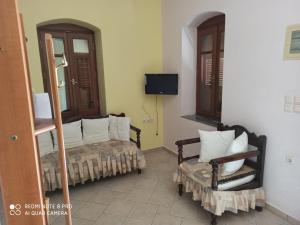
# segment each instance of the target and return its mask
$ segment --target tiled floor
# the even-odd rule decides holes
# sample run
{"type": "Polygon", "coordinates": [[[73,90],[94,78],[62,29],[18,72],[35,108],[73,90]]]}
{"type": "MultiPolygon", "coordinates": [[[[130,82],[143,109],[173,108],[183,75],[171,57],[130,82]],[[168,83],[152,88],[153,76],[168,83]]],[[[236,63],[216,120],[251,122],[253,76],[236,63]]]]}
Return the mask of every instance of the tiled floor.
{"type": "MultiPolygon", "coordinates": [[[[110,178],[106,178],[101,181],[77,186],[70,190],[70,196],[73,207],[72,211],[73,221],[74,225],[210,225],[210,215],[206,211],[202,209],[199,202],[194,202],[191,198],[191,194],[186,193],[180,198],[176,192],[176,186],[172,181],[172,175],[176,168],[177,156],[163,150],[158,150],[146,153],[147,167],[140,176],[136,173],[110,178]]],[[[227,213],[217,220],[219,225],[289,225],[286,221],[266,210],[260,213],[253,210],[248,213],[242,212],[236,215],[231,213],[227,213]]],[[[63,224],[63,217],[50,217],[51,225],[59,225],[63,224]]],[[[51,203],[59,202],[62,197],[58,192],[51,195],[51,203]]]]}

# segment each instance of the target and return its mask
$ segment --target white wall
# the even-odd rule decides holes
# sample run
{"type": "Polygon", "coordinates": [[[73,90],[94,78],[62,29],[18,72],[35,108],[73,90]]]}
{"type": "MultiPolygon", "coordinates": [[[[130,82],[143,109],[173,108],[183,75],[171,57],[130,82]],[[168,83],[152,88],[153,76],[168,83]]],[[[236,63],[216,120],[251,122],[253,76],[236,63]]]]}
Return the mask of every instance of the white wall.
{"type": "MultiPolygon", "coordinates": [[[[196,44],[195,27],[209,16],[222,12],[226,14],[224,81],[222,118],[222,122],[230,125],[240,124],[259,134],[265,134],[268,138],[265,171],[265,186],[268,203],[300,221],[300,114],[283,112],[283,101],[285,95],[295,95],[300,96],[300,60],[290,61],[283,60],[283,51],[286,26],[292,24],[300,23],[300,0],[249,0],[245,1],[235,0],[162,0],[163,46],[163,63],[165,72],[176,72],[180,74],[179,89],[179,96],[169,96],[164,98],[164,146],[176,152],[174,142],[179,139],[198,136],[197,128],[212,130],[215,128],[181,118],[182,115],[194,113],[195,109],[195,53],[194,48],[196,44]],[[289,164],[284,160],[287,155],[293,156],[293,163],[289,164]]],[[[197,151],[198,146],[189,148],[190,153],[197,151]]]]}

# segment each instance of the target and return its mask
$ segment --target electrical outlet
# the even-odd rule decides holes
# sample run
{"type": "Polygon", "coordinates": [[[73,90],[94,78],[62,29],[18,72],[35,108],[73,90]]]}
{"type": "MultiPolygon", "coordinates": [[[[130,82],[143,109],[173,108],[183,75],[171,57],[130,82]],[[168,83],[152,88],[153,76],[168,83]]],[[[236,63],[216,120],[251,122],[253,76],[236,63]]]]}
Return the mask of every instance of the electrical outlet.
{"type": "Polygon", "coordinates": [[[143,119],[143,123],[153,123],[154,119],[152,118],[145,118],[147,119],[143,119]]]}
{"type": "Polygon", "coordinates": [[[293,164],[293,156],[289,155],[286,155],[285,160],[287,163],[292,164],[293,164]]]}

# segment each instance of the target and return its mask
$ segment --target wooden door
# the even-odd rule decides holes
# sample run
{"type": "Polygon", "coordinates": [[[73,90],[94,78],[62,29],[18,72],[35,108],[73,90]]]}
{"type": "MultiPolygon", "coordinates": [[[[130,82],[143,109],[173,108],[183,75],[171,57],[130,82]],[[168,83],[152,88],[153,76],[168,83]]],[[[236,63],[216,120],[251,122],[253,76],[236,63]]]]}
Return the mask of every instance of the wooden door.
{"type": "Polygon", "coordinates": [[[38,28],[43,76],[44,86],[45,91],[49,92],[50,88],[47,64],[47,60],[45,52],[45,40],[44,42],[45,33],[52,34],[55,54],[57,64],[60,64],[64,56],[70,66],[58,69],[59,90],[62,115],[64,121],[79,117],[90,115],[98,115],[100,111],[99,96],[98,81],[94,37],[93,31],[75,25],[65,24],[58,24],[56,25],[49,25],[38,28]]]}
{"type": "Polygon", "coordinates": [[[17,8],[17,1],[7,0],[0,1],[0,25],[1,29],[0,36],[0,82],[1,86],[0,93],[0,102],[2,106],[0,112],[0,121],[1,125],[0,134],[0,142],[1,146],[0,155],[0,183],[1,195],[0,200],[3,206],[5,220],[4,225],[46,225],[46,217],[41,214],[34,216],[29,216],[25,214],[25,204],[43,205],[43,196],[39,169],[37,149],[34,132],[34,126],[30,86],[27,71],[24,37],[22,33],[20,20],[17,8]]]}
{"type": "Polygon", "coordinates": [[[93,35],[89,34],[79,33],[68,33],[68,38],[70,49],[70,62],[71,76],[71,82],[74,88],[75,97],[76,101],[75,102],[77,110],[77,115],[81,116],[90,115],[95,115],[99,114],[98,86],[96,66],[95,57],[95,47],[94,42],[93,35]]]}

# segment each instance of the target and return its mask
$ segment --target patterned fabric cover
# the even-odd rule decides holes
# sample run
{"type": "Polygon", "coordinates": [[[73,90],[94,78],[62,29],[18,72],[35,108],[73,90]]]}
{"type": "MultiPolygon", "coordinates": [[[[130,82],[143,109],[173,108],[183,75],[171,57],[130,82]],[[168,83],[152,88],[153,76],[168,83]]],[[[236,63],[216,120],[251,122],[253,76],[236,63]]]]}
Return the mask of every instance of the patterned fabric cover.
{"type": "MultiPolygon", "coordinates": [[[[263,188],[259,188],[255,189],[238,191],[215,191],[211,189],[212,171],[211,165],[207,163],[202,163],[198,162],[198,159],[194,159],[185,161],[178,167],[178,171],[174,175],[174,182],[181,184],[185,187],[186,192],[193,192],[193,201],[201,201],[202,206],[207,210],[220,217],[225,211],[230,211],[236,213],[239,211],[237,210],[249,211],[249,208],[255,209],[255,206],[264,206],[265,201],[265,197],[263,188]]],[[[252,171],[253,169],[249,167],[244,165],[239,171],[232,175],[224,177],[219,176],[218,180],[227,178],[252,171]]]]}
{"type": "MultiPolygon", "coordinates": [[[[84,184],[88,180],[94,181],[95,179],[99,180],[100,177],[115,176],[118,174],[124,174],[137,169],[143,169],[146,165],[144,156],[142,152],[134,143],[126,141],[115,141],[111,140],[111,141],[88,145],[84,145],[76,148],[66,149],[66,158],[69,184],[76,185],[74,184],[80,183],[84,184]]],[[[59,167],[58,152],[54,152],[42,157],[41,160],[43,175],[44,191],[52,191],[62,188],[61,181],[61,176],[59,167]]]]}

